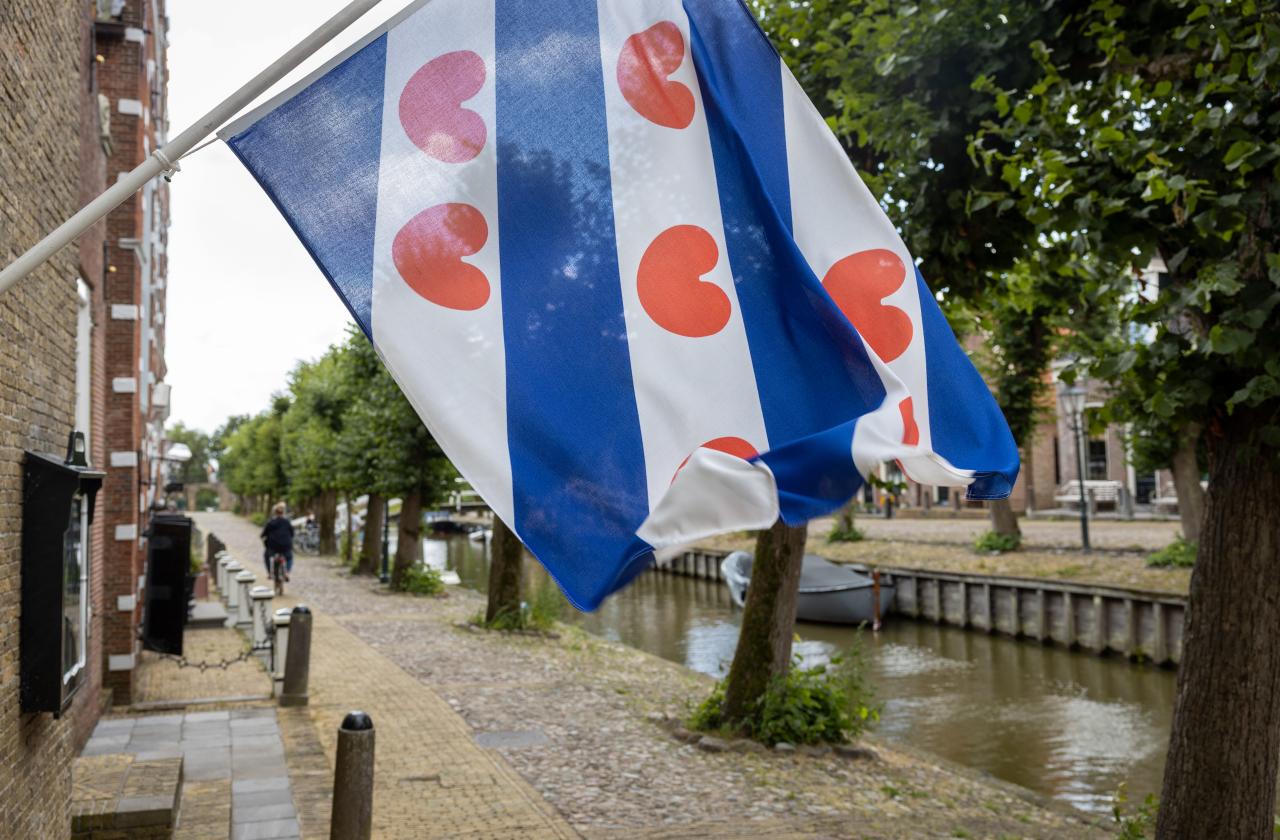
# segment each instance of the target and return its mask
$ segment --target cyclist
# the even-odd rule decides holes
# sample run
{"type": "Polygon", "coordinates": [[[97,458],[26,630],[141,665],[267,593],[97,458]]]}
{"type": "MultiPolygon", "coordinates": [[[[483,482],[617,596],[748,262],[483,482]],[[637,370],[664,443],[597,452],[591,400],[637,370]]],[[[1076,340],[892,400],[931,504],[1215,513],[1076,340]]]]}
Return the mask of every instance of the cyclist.
{"type": "Polygon", "coordinates": [[[282,501],[273,507],[273,518],[265,524],[261,536],[265,546],[264,557],[268,577],[272,576],[271,562],[273,555],[282,554],[286,559],[285,580],[288,580],[293,561],[293,544],[294,530],[291,522],[286,516],[286,505],[282,501]]]}

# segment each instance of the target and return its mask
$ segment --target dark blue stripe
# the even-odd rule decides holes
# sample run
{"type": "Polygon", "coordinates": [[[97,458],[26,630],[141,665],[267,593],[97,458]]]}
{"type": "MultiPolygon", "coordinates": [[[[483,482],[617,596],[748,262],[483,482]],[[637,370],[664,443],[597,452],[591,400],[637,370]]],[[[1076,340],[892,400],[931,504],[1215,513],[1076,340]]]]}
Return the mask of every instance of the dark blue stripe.
{"type": "Polygon", "coordinates": [[[385,34],[346,59],[304,90],[229,140],[228,144],[271,198],[365,333],[372,340],[371,313],[372,273],[380,158],[386,51],[385,34]]]}
{"type": "Polygon", "coordinates": [[[643,449],[633,387],[616,250],[610,165],[596,0],[559,0],[549,3],[496,0],[496,33],[499,221],[510,451],[514,485],[515,529],[576,605],[592,610],[647,558],[648,549],[633,534],[648,514],[643,449]]]}
{"type": "Polygon", "coordinates": [[[728,253],[743,316],[771,449],[840,426],[880,406],[886,391],[855,331],[826,294],[792,238],[780,59],[746,8],[734,0],[684,0],[692,28],[692,50],[708,119],[728,253]]]}
{"type": "Polygon", "coordinates": [[[769,467],[777,482],[780,513],[783,520],[791,525],[798,525],[816,517],[827,515],[842,506],[863,485],[863,479],[854,466],[851,456],[853,438],[857,421],[853,420],[771,450],[759,458],[769,467]]]}
{"type": "Polygon", "coordinates": [[[1020,457],[1009,427],[988,387],[964,352],[918,270],[916,274],[921,304],[927,372],[930,432],[933,450],[958,468],[977,471],[973,482],[968,489],[968,497],[975,499],[1007,498],[1010,494],[1020,468],[1020,457]]]}

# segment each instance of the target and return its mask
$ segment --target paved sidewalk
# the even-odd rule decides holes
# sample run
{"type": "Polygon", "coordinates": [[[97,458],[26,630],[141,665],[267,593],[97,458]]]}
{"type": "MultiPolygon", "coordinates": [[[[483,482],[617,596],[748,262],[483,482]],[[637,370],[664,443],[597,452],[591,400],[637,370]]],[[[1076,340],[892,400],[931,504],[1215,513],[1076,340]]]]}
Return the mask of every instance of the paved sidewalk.
{"type": "MultiPolygon", "coordinates": [[[[314,612],[309,703],[305,709],[280,711],[290,773],[293,777],[303,838],[328,838],[328,789],[333,779],[318,766],[321,752],[331,775],[338,728],[345,713],[358,708],[373,717],[376,735],[374,833],[377,838],[520,838],[524,840],[578,837],[566,822],[501,756],[476,744],[471,727],[430,687],[423,684],[324,613],[314,612]]],[[[258,550],[257,528],[233,516],[196,514],[202,532],[218,534],[233,555],[252,557],[258,550]]],[[[288,606],[296,602],[287,595],[273,606],[288,606]]]]}
{"type": "Polygon", "coordinates": [[[243,709],[104,718],[100,721],[82,753],[83,757],[130,755],[141,761],[182,758],[182,793],[174,840],[293,840],[300,832],[274,706],[243,709]]]}

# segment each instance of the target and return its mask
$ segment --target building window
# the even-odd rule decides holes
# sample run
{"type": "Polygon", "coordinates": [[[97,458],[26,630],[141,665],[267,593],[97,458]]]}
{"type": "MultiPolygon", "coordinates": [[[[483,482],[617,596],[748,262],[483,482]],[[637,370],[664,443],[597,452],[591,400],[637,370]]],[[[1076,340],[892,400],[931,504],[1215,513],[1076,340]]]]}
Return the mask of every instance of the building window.
{"type": "Polygon", "coordinates": [[[1107,463],[1107,447],[1105,439],[1089,439],[1088,444],[1088,470],[1087,479],[1092,480],[1104,480],[1108,478],[1107,463]]]}

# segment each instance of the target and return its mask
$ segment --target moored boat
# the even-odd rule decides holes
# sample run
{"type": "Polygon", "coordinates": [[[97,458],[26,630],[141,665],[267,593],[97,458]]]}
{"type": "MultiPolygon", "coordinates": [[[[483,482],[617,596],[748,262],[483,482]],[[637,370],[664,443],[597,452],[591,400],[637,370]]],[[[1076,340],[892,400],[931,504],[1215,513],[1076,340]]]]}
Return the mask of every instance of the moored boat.
{"type": "MultiPolygon", "coordinates": [[[[870,623],[875,620],[874,582],[871,576],[848,567],[833,563],[816,555],[804,555],[797,604],[797,619],[805,621],[844,624],[870,623]]],[[[721,562],[721,571],[735,603],[741,607],[744,603],[751,576],[753,556],[746,551],[734,551],[721,562]]],[[[887,615],[895,593],[894,583],[887,577],[882,577],[880,585],[880,615],[882,619],[887,615]]]]}

